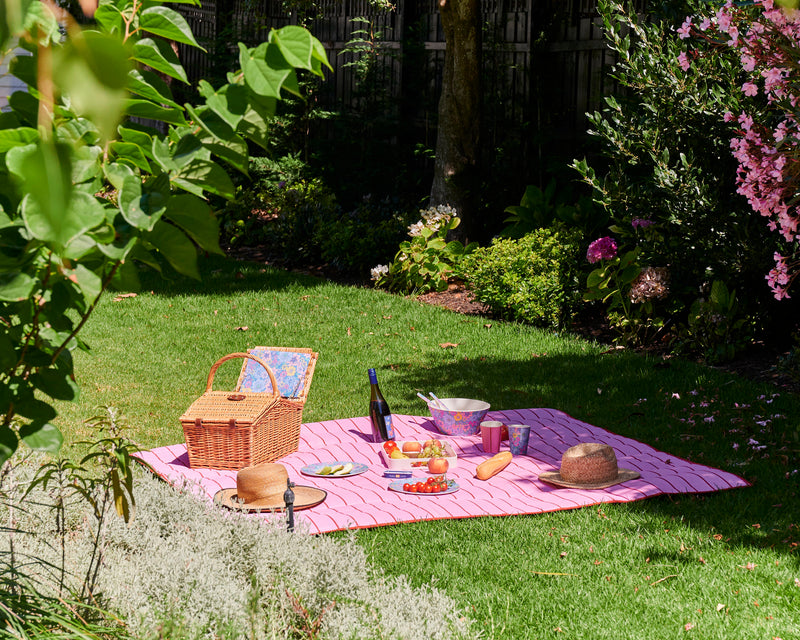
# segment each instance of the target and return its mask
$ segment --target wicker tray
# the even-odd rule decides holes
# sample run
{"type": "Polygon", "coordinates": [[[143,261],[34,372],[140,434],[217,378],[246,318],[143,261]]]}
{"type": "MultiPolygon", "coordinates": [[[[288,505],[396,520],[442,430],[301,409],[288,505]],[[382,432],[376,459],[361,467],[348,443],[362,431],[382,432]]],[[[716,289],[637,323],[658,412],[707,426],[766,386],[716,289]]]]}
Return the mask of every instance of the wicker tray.
{"type": "Polygon", "coordinates": [[[208,376],[206,390],[186,411],[180,418],[186,441],[190,467],[195,468],[228,469],[239,469],[264,462],[272,462],[298,449],[303,407],[304,403],[280,396],[274,374],[263,360],[249,353],[233,353],[220,358],[211,368],[208,376]],[[214,391],[212,387],[215,374],[221,364],[236,357],[254,360],[266,369],[271,385],[270,392],[244,391],[237,389],[233,391],[214,391]]]}

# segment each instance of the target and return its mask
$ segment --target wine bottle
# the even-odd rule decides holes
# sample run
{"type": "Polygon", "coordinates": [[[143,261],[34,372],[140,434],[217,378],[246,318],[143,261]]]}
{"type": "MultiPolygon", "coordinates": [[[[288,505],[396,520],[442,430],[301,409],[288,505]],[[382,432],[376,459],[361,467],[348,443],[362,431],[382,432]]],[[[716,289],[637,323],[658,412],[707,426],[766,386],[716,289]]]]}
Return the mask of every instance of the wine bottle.
{"type": "Polygon", "coordinates": [[[381,442],[394,439],[394,433],[392,423],[392,416],[389,407],[380,390],[377,380],[375,369],[371,368],[368,371],[369,379],[371,386],[369,411],[372,427],[372,434],[373,442],[381,442]]]}

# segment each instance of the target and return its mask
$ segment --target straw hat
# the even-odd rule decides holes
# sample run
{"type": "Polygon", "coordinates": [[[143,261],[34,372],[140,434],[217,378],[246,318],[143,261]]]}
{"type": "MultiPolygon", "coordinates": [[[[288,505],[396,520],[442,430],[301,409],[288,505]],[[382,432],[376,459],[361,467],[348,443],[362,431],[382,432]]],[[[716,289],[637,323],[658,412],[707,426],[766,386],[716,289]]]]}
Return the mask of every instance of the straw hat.
{"type": "MultiPolygon", "coordinates": [[[[214,502],[219,505],[241,511],[281,511],[285,510],[284,493],[287,488],[288,473],[283,465],[275,463],[263,463],[238,470],[236,478],[236,488],[224,489],[215,494],[214,502]]],[[[327,495],[326,491],[311,486],[293,486],[294,498],[293,509],[298,510],[312,507],[322,502],[327,495]]]]}
{"type": "Polygon", "coordinates": [[[615,452],[609,445],[594,443],[582,443],[568,449],[562,456],[561,467],[559,471],[547,472],[540,474],[539,479],[549,483],[569,488],[592,489],[600,489],[641,477],[637,471],[618,468],[615,452]]]}

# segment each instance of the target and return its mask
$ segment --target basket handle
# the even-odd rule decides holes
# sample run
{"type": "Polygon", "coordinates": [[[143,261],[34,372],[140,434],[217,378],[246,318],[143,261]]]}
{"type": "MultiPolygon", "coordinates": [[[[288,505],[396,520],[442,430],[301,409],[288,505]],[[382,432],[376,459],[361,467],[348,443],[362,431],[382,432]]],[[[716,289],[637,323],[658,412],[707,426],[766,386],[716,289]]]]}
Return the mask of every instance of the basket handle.
{"type": "Polygon", "coordinates": [[[267,364],[261,359],[249,353],[231,353],[221,358],[216,362],[212,366],[208,375],[206,392],[212,391],[212,385],[215,374],[220,365],[229,360],[236,358],[248,358],[254,360],[264,368],[269,376],[272,387],[273,395],[273,399],[280,397],[276,379],[273,373],[267,364]]]}

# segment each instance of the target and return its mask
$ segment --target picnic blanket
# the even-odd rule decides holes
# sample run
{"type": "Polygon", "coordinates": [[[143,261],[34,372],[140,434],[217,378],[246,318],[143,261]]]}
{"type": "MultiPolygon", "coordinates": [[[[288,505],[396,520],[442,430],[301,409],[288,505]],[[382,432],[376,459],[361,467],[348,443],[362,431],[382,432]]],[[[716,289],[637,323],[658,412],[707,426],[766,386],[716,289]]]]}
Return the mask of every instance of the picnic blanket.
{"type": "MultiPolygon", "coordinates": [[[[319,533],[436,519],[533,514],[605,503],[627,502],[664,494],[709,492],[748,486],[748,482],[733,474],[675,457],[644,444],[575,419],[558,410],[539,408],[490,412],[485,419],[532,425],[527,456],[517,456],[501,473],[486,481],[474,478],[476,466],[489,457],[482,449],[480,436],[454,437],[440,435],[430,417],[394,415],[393,420],[397,440],[423,440],[433,437],[450,441],[458,455],[457,467],[446,474],[458,483],[459,490],[451,494],[403,494],[388,489],[391,480],[382,476],[386,468],[380,453],[381,445],[370,441],[371,428],[368,416],[302,424],[299,450],[280,459],[295,484],[320,487],[329,493],[323,503],[295,514],[298,525],[313,533],[319,533]],[[614,448],[620,467],[639,471],[642,477],[601,490],[569,489],[549,485],[537,479],[541,472],[559,469],[562,454],[569,447],[586,441],[605,443],[614,448]],[[352,477],[311,477],[301,474],[300,469],[309,464],[347,460],[370,466],[366,472],[352,477]]],[[[138,453],[138,457],[150,464],[156,474],[172,484],[196,483],[197,491],[210,501],[218,490],[236,487],[236,472],[190,468],[185,444],[177,444],[138,453]]],[[[421,469],[414,476],[423,479],[428,474],[421,469]]],[[[269,514],[260,514],[253,517],[276,517],[269,514]]]]}

